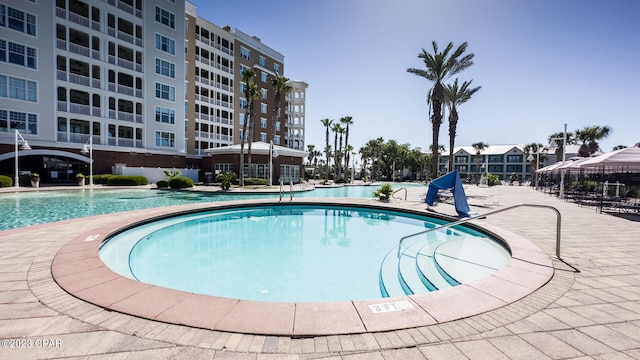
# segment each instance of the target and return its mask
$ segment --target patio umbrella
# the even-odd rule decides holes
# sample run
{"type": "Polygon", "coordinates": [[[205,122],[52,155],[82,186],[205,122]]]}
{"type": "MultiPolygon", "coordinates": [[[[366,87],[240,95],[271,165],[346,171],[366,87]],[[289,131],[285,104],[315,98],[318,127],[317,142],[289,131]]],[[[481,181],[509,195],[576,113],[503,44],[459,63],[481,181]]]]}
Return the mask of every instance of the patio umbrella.
{"type": "Polygon", "coordinates": [[[640,170],[640,143],[636,144],[636,145],[607,153],[591,158],[588,160],[581,163],[580,168],[621,168],[626,167],[640,170]]]}

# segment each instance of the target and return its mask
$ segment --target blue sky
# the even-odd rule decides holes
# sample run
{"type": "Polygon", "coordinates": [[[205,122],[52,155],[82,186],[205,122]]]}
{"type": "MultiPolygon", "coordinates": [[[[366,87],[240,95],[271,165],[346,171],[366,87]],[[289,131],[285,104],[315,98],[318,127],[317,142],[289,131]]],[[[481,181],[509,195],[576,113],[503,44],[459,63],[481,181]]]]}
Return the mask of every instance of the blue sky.
{"type": "MultiPolygon", "coordinates": [[[[307,82],[306,143],[323,149],[325,132],[319,120],[353,116],[349,141],[357,150],[369,140],[378,137],[428,150],[432,136],[425,96],[431,85],[423,78],[407,72],[407,68],[424,68],[424,64],[417,56],[423,48],[431,52],[434,39],[442,50],[451,41],[456,46],[466,41],[469,53],[475,53],[474,66],[457,75],[461,81],[473,79],[473,85],[483,87],[469,101],[460,107],[456,145],[468,145],[481,141],[488,144],[545,143],[552,133],[561,132],[565,122],[569,131],[595,125],[612,127],[611,135],[599,143],[605,152],[617,145],[632,145],[640,141],[640,0],[535,0],[523,1],[501,0],[387,0],[233,0],[193,0],[198,15],[221,27],[227,25],[259,38],[266,44],[285,56],[284,77],[307,82]]],[[[441,128],[439,143],[448,146],[448,124],[445,120],[441,128]]]]}

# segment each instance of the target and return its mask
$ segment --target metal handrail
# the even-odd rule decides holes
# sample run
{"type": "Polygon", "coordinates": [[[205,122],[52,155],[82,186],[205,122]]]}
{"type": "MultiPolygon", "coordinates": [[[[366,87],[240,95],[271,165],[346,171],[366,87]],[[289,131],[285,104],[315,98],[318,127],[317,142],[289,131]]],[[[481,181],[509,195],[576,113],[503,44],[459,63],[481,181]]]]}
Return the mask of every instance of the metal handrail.
{"type": "Polygon", "coordinates": [[[402,243],[408,238],[415,236],[424,234],[441,229],[450,227],[465,223],[480,218],[484,218],[489,215],[491,215],[509,210],[520,207],[525,207],[548,208],[553,210],[557,213],[556,234],[556,258],[561,259],[560,253],[561,233],[561,215],[558,209],[549,205],[529,204],[519,204],[500,209],[476,216],[463,219],[439,226],[416,233],[404,236],[399,240],[397,257],[400,258],[401,254],[402,243]]]}
{"type": "Polygon", "coordinates": [[[398,189],[392,193],[392,197],[398,192],[402,190],[406,191],[405,192],[405,195],[404,200],[408,199],[407,198],[407,192],[408,194],[407,188],[403,187],[398,189]]]}
{"type": "Polygon", "coordinates": [[[290,184],[290,201],[294,200],[293,199],[294,190],[293,187],[293,183],[291,179],[290,184]]]}
{"type": "Polygon", "coordinates": [[[283,181],[281,179],[279,182],[279,200],[281,203],[283,195],[284,191],[283,181]]]}

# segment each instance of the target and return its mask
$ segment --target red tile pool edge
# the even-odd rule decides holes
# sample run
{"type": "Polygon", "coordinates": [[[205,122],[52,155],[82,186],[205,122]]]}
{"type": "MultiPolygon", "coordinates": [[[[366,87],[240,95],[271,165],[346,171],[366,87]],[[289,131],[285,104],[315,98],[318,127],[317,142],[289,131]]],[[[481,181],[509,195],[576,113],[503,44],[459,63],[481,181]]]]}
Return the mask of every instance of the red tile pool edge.
{"type": "MultiPolygon", "coordinates": [[[[202,295],[142,283],[118,275],[105,266],[98,256],[98,249],[101,242],[118,229],[156,217],[176,213],[224,206],[220,202],[137,211],[124,219],[105,226],[92,228],[65,244],[52,260],[51,271],[54,279],[60,287],[75,297],[104,308],[139,317],[168,323],[221,331],[266,335],[311,336],[347,334],[396,330],[430,325],[464,318],[496,309],[525,297],[548,282],[554,271],[550,257],[535,244],[515,234],[487,224],[481,226],[506,241],[512,251],[512,259],[504,268],[488,277],[452,288],[425,294],[367,300],[320,303],[278,303],[251,301],[202,295]],[[370,305],[377,305],[391,311],[375,312],[370,305]]],[[[350,201],[350,205],[359,205],[357,201],[350,201]]],[[[389,205],[383,205],[389,208],[402,209],[389,205]]],[[[256,203],[239,201],[247,205],[256,203]]]]}

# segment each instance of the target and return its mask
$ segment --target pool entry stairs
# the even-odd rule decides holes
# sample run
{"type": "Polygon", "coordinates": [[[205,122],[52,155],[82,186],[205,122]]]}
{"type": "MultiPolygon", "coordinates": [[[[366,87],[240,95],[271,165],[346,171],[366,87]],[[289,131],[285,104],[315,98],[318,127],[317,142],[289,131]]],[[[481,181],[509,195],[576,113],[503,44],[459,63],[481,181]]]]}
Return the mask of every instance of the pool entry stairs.
{"type": "Polygon", "coordinates": [[[439,263],[436,254],[437,248],[457,233],[450,229],[439,231],[443,236],[438,236],[438,232],[432,232],[401,245],[390,250],[382,261],[379,272],[379,281],[380,289],[382,297],[393,297],[424,293],[459,285],[458,281],[449,275],[439,263]]]}

